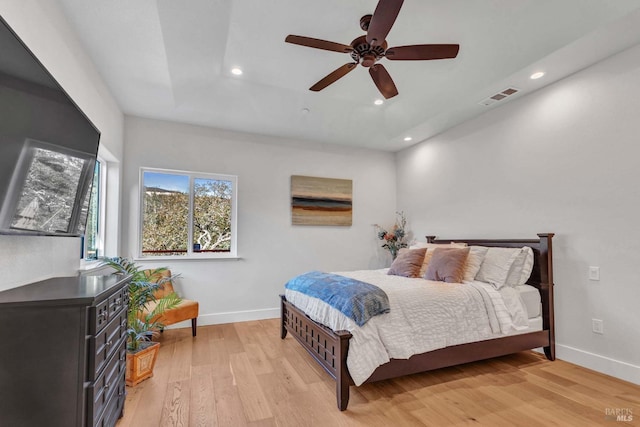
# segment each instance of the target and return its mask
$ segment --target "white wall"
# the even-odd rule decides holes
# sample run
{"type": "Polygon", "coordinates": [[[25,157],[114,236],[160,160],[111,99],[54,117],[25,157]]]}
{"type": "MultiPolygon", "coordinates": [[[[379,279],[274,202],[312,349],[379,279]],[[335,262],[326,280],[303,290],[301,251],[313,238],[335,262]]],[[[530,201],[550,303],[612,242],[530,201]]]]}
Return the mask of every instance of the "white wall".
{"type": "MultiPolygon", "coordinates": [[[[100,142],[110,161],[114,162],[115,175],[109,178],[116,183],[107,196],[110,207],[110,214],[107,226],[110,237],[107,245],[114,254],[118,251],[119,192],[118,163],[122,157],[123,145],[123,116],[87,55],[83,51],[77,38],[68,25],[56,2],[48,0],[0,0],[0,14],[21,38],[102,133],[100,142]]],[[[0,235],[0,269],[3,279],[0,283],[0,290],[51,277],[76,274],[79,266],[80,244],[78,238],[40,237],[21,237],[0,235]]]]}
{"type": "Polygon", "coordinates": [[[405,210],[411,219],[414,232],[449,237],[535,238],[537,232],[554,232],[554,260],[556,307],[556,331],[559,357],[635,382],[640,384],[640,288],[636,269],[640,254],[640,178],[638,138],[640,134],[640,49],[639,45],[535,93],[505,105],[433,138],[397,154],[398,188],[398,208],[405,210]],[[588,266],[600,266],[600,282],[588,281],[588,266]],[[592,318],[604,320],[604,336],[592,333],[592,318]]]}
{"type": "Polygon", "coordinates": [[[195,126],[130,117],[125,118],[125,142],[123,221],[123,256],[135,256],[137,249],[139,167],[150,167],[238,175],[238,254],[241,260],[180,260],[145,262],[149,266],[167,266],[183,276],[176,284],[184,297],[196,299],[200,302],[200,325],[278,316],[280,295],[287,280],[297,274],[316,269],[330,271],[361,269],[384,266],[390,259],[380,248],[372,223],[393,223],[395,208],[395,156],[389,153],[322,145],[299,147],[290,142],[264,136],[230,132],[195,126]],[[290,197],[290,175],[303,175],[349,179],[353,180],[353,225],[349,227],[291,226],[290,197]]]}

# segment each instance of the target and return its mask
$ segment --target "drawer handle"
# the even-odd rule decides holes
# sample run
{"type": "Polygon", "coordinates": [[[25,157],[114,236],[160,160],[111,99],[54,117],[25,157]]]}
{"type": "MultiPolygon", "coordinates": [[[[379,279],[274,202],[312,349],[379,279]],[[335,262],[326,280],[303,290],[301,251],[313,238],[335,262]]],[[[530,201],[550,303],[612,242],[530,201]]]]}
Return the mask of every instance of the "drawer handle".
{"type": "Polygon", "coordinates": [[[117,305],[120,305],[122,302],[122,298],[118,298],[115,300],[115,304],[117,305]]]}
{"type": "Polygon", "coordinates": [[[108,383],[104,385],[104,389],[108,389],[110,386],[110,384],[108,383]]]}
{"type": "Polygon", "coordinates": [[[114,343],[112,342],[114,341],[110,340],[104,345],[109,346],[110,346],[114,343]]]}

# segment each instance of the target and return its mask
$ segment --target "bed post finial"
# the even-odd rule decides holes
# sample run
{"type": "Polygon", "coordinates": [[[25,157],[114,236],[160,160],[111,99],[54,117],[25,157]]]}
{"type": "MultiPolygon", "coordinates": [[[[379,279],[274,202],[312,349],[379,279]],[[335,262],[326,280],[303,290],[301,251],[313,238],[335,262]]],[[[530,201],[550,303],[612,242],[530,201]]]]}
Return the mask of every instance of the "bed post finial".
{"type": "Polygon", "coordinates": [[[429,235],[425,236],[427,243],[433,243],[433,242],[436,238],[436,236],[434,235],[429,235]]]}

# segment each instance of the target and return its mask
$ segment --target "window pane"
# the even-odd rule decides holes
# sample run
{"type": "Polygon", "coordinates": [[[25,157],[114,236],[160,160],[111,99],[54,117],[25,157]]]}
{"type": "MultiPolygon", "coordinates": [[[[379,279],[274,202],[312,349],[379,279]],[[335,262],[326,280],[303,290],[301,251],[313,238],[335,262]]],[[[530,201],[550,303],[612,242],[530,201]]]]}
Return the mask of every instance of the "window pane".
{"type": "Polygon", "coordinates": [[[93,178],[91,194],[88,209],[88,214],[85,232],[85,254],[84,258],[90,260],[98,258],[98,244],[99,222],[99,210],[100,202],[99,198],[100,192],[100,162],[96,161],[93,178]]]}
{"type": "Polygon", "coordinates": [[[193,248],[194,252],[231,252],[231,219],[233,182],[224,180],[196,178],[194,183],[193,248]]]}
{"type": "Polygon", "coordinates": [[[143,198],[142,255],[149,256],[186,255],[188,242],[189,180],[189,176],[145,171],[143,175],[143,181],[144,193],[143,198]]]}

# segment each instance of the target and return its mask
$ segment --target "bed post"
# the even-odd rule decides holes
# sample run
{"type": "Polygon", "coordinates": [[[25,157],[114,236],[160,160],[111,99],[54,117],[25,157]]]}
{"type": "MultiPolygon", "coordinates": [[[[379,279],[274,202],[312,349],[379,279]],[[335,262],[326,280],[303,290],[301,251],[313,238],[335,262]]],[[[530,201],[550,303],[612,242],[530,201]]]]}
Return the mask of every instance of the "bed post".
{"type": "Polygon", "coordinates": [[[287,335],[287,330],[285,324],[286,324],[285,315],[285,296],[286,295],[282,294],[280,295],[281,301],[281,339],[285,339],[287,335]]]}
{"type": "Polygon", "coordinates": [[[553,233],[538,233],[540,240],[540,262],[541,292],[543,313],[543,329],[549,329],[549,346],[544,347],[544,352],[548,360],[555,361],[555,339],[554,320],[553,275],[552,252],[552,241],[553,233]]]}
{"type": "Polygon", "coordinates": [[[349,344],[349,340],[353,335],[347,331],[337,331],[336,334],[340,341],[337,350],[336,361],[338,365],[335,370],[336,376],[336,389],[337,405],[340,411],[346,410],[349,402],[349,389],[351,381],[351,378],[347,368],[347,357],[349,344]]]}

